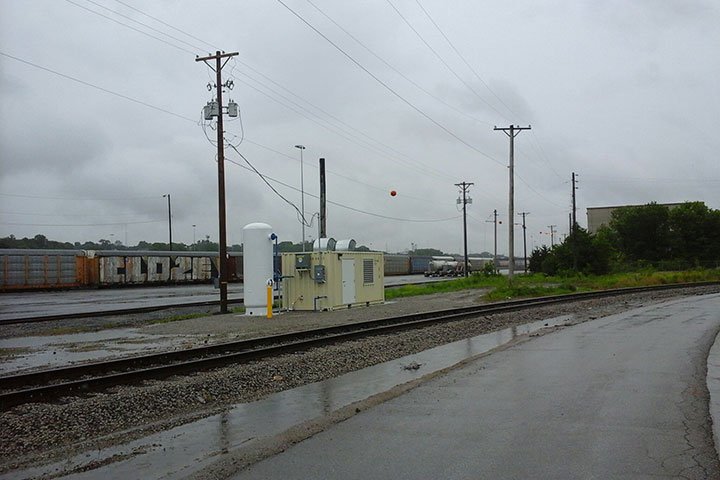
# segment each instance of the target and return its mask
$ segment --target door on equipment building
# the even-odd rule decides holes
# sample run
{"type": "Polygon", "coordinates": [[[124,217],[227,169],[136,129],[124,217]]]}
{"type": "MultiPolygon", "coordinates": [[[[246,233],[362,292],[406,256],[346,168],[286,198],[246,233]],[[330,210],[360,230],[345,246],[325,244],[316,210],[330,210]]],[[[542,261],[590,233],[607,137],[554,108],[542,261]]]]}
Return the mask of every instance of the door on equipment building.
{"type": "Polygon", "coordinates": [[[355,303],[355,259],[353,258],[348,259],[344,258],[341,260],[342,264],[342,304],[351,304],[355,303]]]}

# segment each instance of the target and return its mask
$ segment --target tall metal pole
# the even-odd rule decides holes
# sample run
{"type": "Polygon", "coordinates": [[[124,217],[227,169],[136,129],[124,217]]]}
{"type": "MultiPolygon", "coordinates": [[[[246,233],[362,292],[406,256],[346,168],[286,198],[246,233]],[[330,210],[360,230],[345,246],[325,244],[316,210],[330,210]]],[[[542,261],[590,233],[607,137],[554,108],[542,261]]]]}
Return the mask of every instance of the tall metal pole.
{"type": "Polygon", "coordinates": [[[462,189],[462,193],[463,215],[463,225],[464,247],[464,277],[468,277],[468,269],[469,265],[468,261],[467,240],[467,232],[466,211],[466,207],[468,200],[466,195],[469,188],[473,183],[462,182],[455,185],[462,189]]]}
{"type": "Polygon", "coordinates": [[[164,195],[163,196],[163,197],[167,197],[168,203],[168,217],[169,237],[169,250],[172,251],[172,234],[171,213],[171,200],[169,192],[168,194],[164,195]]]}
{"type": "Polygon", "coordinates": [[[320,231],[320,238],[327,238],[326,221],[326,187],[325,164],[325,158],[319,158],[320,178],[320,210],[319,217],[320,231]]]}
{"type": "Polygon", "coordinates": [[[578,267],[577,242],[577,239],[575,234],[576,230],[576,184],[576,176],[575,172],[572,172],[572,214],[571,237],[573,253],[573,268],[576,272],[578,267]]]}
{"type": "Polygon", "coordinates": [[[295,145],[295,149],[296,148],[300,149],[301,176],[301,207],[302,237],[302,251],[305,252],[305,226],[306,222],[305,218],[304,199],[304,180],[303,157],[303,152],[306,147],[302,145],[295,145]]]}
{"type": "Polygon", "coordinates": [[[511,125],[508,127],[502,128],[494,127],[494,130],[501,130],[509,137],[510,143],[509,166],[509,219],[508,223],[509,233],[509,262],[508,281],[512,282],[514,274],[514,187],[514,138],[523,130],[529,130],[532,126],[523,127],[511,125]]]}
{"type": "Polygon", "coordinates": [[[233,56],[238,55],[238,52],[228,53],[223,53],[217,50],[215,55],[201,58],[196,58],[196,61],[202,61],[212,68],[214,68],[206,62],[212,59],[216,60],[215,64],[218,111],[217,122],[218,171],[218,193],[219,215],[219,266],[220,308],[220,313],[228,313],[228,308],[227,288],[228,280],[227,255],[226,213],[225,190],[224,161],[224,140],[223,117],[222,91],[223,87],[221,71],[224,65],[221,59],[226,58],[225,63],[233,56]]]}

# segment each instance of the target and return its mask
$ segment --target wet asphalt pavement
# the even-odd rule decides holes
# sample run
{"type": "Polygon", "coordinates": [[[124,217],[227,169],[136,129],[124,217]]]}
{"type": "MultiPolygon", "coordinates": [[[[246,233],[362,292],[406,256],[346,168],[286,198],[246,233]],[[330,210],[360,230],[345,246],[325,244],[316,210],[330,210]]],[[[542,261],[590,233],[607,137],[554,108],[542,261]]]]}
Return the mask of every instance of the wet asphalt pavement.
{"type": "Polygon", "coordinates": [[[507,478],[520,479],[603,478],[626,479],[673,478],[698,479],[720,478],[720,467],[712,439],[705,374],[707,354],[720,329],[720,294],[666,302],[573,326],[513,346],[470,363],[387,402],[377,405],[237,474],[233,479],[278,478],[369,479],[507,478]]]}
{"type": "MultiPolygon", "coordinates": [[[[219,300],[219,290],[208,284],[151,287],[151,286],[58,291],[52,292],[34,292],[0,293],[0,319],[16,319],[43,316],[111,311],[132,308],[139,308],[172,305],[195,302],[210,302],[219,300]]],[[[385,277],[385,285],[389,286],[406,283],[422,283],[446,280],[448,278],[425,278],[423,274],[385,277]]],[[[239,300],[243,298],[243,283],[231,283],[228,287],[228,299],[239,300]]]]}

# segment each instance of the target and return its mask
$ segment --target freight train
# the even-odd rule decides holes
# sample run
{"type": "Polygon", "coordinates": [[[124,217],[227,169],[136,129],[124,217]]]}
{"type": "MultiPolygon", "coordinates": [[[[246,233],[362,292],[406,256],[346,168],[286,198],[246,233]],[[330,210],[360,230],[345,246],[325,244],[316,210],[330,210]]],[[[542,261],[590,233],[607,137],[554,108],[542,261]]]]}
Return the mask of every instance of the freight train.
{"type": "MultiPolygon", "coordinates": [[[[60,289],[69,288],[202,283],[209,283],[218,277],[218,252],[171,251],[133,251],[111,250],[96,251],[82,250],[56,250],[0,249],[0,291],[12,291],[34,289],[60,289]]],[[[395,254],[386,254],[384,258],[385,275],[423,274],[428,270],[432,257],[395,254]]],[[[231,282],[238,282],[243,280],[243,268],[242,253],[229,252],[228,257],[228,277],[231,282]]]]}

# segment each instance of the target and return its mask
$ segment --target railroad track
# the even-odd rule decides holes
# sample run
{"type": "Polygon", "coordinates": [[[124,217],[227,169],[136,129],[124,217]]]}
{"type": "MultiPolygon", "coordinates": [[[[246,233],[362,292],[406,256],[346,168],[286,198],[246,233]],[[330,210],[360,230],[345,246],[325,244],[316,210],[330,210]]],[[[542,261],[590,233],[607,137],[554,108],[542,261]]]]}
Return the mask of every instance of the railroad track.
{"type": "Polygon", "coordinates": [[[390,333],[396,330],[414,328],[472,317],[483,314],[492,314],[587,299],[670,289],[681,289],[720,284],[720,282],[687,283],[596,291],[508,301],[447,310],[434,311],[316,329],[170,352],[139,356],[0,377],[0,410],[4,411],[24,403],[49,401],[66,396],[100,391],[111,386],[136,383],[149,379],[154,379],[215,368],[234,363],[240,363],[368,336],[390,333]]]}

